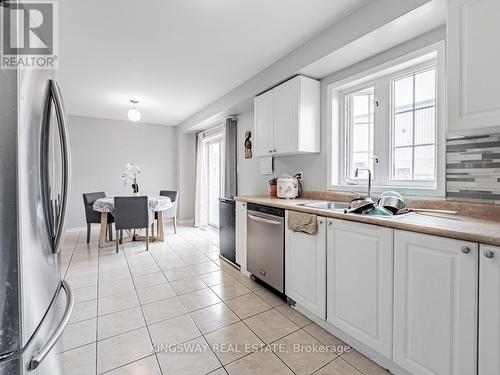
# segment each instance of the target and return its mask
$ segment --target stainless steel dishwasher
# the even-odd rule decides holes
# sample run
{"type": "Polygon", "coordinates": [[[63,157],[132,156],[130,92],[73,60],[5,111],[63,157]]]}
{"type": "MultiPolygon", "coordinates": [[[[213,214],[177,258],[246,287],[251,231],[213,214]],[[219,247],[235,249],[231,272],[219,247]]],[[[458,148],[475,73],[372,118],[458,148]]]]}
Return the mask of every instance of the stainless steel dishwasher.
{"type": "Polygon", "coordinates": [[[280,209],[257,205],[249,203],[247,207],[247,270],[257,278],[263,281],[280,292],[284,294],[284,210],[280,209]]]}

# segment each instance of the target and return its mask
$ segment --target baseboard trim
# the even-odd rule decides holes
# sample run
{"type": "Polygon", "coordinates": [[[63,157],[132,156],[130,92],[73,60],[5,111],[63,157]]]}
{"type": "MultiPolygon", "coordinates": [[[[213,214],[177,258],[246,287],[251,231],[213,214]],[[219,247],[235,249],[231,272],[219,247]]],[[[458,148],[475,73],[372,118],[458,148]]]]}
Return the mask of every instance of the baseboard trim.
{"type": "MultiPolygon", "coordinates": [[[[67,233],[74,232],[86,231],[87,227],[86,226],[82,226],[80,227],[71,227],[66,229],[66,231],[67,233]]],[[[185,219],[183,220],[177,220],[177,223],[186,225],[184,224],[194,225],[194,219],[185,219]]],[[[95,224],[96,228],[98,228],[99,224],[95,224]]],[[[94,227],[91,229],[95,229],[94,227]]]]}
{"type": "Polygon", "coordinates": [[[185,224],[194,225],[194,219],[185,219],[181,220],[177,220],[178,224],[185,224]]]}
{"type": "Polygon", "coordinates": [[[393,362],[392,358],[388,358],[363,343],[362,343],[348,334],[312,313],[308,309],[297,303],[292,308],[303,314],[319,326],[340,339],[346,344],[359,352],[385,369],[389,370],[393,375],[413,375],[393,362]]]}
{"type": "Polygon", "coordinates": [[[67,228],[66,231],[67,233],[74,232],[86,231],[86,226],[81,226],[83,227],[75,227],[67,228]]]}

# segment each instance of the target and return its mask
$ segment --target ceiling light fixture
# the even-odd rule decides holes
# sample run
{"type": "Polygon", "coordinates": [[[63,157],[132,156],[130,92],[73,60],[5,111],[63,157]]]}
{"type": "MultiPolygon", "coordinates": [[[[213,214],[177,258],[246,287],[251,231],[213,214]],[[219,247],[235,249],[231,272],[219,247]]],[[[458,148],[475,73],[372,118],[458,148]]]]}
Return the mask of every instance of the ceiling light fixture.
{"type": "Polygon", "coordinates": [[[130,121],[136,122],[140,120],[141,119],[141,115],[140,111],[136,108],[136,104],[137,104],[140,102],[136,100],[130,100],[133,106],[128,112],[128,117],[130,121]]]}

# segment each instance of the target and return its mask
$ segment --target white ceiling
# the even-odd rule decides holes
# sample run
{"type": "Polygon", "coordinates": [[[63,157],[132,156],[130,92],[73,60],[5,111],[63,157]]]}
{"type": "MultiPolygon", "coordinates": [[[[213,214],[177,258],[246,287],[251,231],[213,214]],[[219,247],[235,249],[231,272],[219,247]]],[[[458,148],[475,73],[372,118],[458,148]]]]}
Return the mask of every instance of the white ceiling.
{"type": "Polygon", "coordinates": [[[408,13],[394,21],[379,28],[359,39],[332,53],[304,68],[299,73],[317,78],[321,78],[387,50],[446,24],[447,10],[447,0],[432,0],[424,5],[408,13]]]}
{"type": "Polygon", "coordinates": [[[60,2],[60,63],[59,77],[69,114],[102,118],[126,120],[130,99],[138,100],[143,122],[170,125],[176,125],[276,61],[369,0],[158,0],[140,1],[124,0],[88,1],[66,0],[60,2]]]}

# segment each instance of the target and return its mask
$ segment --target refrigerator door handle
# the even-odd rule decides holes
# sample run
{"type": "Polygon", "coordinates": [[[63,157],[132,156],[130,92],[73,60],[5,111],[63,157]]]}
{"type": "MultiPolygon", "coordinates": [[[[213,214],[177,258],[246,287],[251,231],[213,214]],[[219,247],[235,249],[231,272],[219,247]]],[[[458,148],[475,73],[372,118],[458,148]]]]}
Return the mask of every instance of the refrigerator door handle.
{"type": "Polygon", "coordinates": [[[62,238],[64,233],[67,213],[70,187],[70,159],[69,142],[66,118],[60,90],[58,84],[53,80],[48,80],[48,84],[43,116],[41,158],[41,180],[45,217],[48,228],[49,236],[51,240],[53,253],[59,253],[62,238]],[[62,179],[61,194],[56,201],[52,201],[50,195],[49,166],[49,157],[50,129],[52,109],[52,104],[54,109],[58,127],[59,136],[61,147],[61,175],[62,179]]]}
{"type": "Polygon", "coordinates": [[[58,208],[59,217],[56,235],[54,239],[54,254],[59,252],[65,228],[69,200],[70,182],[70,150],[66,117],[62,97],[59,86],[55,80],[49,80],[51,87],[51,94],[54,99],[54,106],[61,139],[62,171],[62,195],[61,203],[58,208]]]}
{"type": "Polygon", "coordinates": [[[74,304],[74,297],[72,289],[70,285],[64,280],[62,280],[60,289],[64,290],[66,294],[66,305],[64,313],[60,323],[47,342],[33,357],[30,362],[29,368],[32,370],[36,369],[40,364],[43,361],[60,338],[69,322],[73,310],[74,304]]]}

